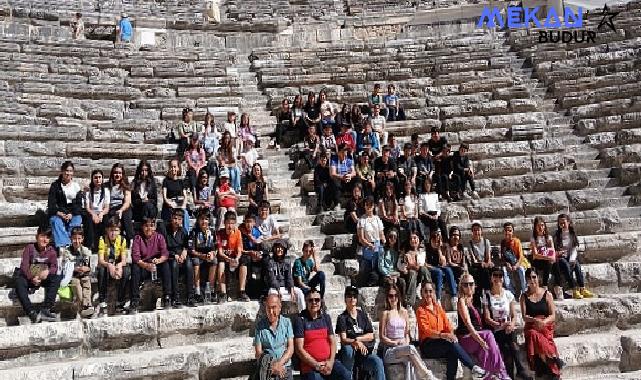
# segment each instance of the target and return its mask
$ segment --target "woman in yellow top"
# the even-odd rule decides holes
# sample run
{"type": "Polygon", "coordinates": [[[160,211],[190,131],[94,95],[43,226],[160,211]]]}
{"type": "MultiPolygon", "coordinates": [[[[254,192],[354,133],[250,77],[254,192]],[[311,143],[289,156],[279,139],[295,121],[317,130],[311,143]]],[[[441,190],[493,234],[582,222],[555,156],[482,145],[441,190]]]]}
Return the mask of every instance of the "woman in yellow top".
{"type": "Polygon", "coordinates": [[[116,312],[123,312],[124,308],[126,287],[125,286],[130,273],[127,264],[127,245],[126,240],[120,235],[120,222],[116,215],[107,221],[104,236],[100,238],[98,246],[98,269],[99,297],[98,316],[103,316],[106,312],[108,307],[107,302],[107,291],[110,280],[118,281],[116,312]]]}

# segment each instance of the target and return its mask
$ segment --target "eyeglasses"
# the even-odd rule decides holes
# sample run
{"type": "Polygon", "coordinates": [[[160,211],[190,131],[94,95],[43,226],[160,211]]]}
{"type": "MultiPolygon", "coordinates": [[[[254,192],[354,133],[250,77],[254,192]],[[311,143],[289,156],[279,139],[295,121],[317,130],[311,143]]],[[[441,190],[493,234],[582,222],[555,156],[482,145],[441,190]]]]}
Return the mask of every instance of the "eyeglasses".
{"type": "Polygon", "coordinates": [[[463,281],[462,286],[466,287],[470,287],[475,286],[475,283],[473,282],[464,282],[463,281]]]}
{"type": "Polygon", "coordinates": [[[321,302],[321,298],[310,298],[308,301],[308,303],[319,303],[321,302]]]}

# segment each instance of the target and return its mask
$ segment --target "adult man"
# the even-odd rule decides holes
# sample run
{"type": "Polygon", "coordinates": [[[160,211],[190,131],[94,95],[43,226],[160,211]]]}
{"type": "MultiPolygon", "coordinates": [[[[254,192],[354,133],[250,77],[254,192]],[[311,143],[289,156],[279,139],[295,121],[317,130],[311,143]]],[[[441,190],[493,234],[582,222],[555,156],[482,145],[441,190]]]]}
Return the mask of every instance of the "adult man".
{"type": "Polygon", "coordinates": [[[171,279],[168,262],[167,262],[169,254],[165,240],[163,236],[156,232],[156,220],[153,218],[148,218],[143,221],[142,228],[142,233],[135,236],[132,246],[132,276],[130,314],[137,314],[140,298],[140,282],[150,278],[153,280],[159,274],[162,284],[163,294],[162,307],[167,309],[171,304],[171,300],[170,293],[171,287],[170,283],[171,279]]]}
{"type": "Polygon", "coordinates": [[[266,317],[263,317],[257,321],[254,342],[255,356],[258,361],[257,364],[258,379],[263,380],[274,378],[292,380],[293,378],[291,366],[291,360],[294,350],[293,340],[294,336],[291,322],[288,318],[281,315],[282,305],[280,297],[277,293],[269,293],[264,302],[266,317]]]}
{"type": "Polygon", "coordinates": [[[131,22],[128,17],[127,13],[122,13],[120,21],[118,23],[118,28],[117,32],[118,36],[117,42],[123,42],[130,43],[132,38],[133,32],[133,28],[131,22]]]}
{"type": "Polygon", "coordinates": [[[306,302],[307,308],[300,313],[294,321],[294,340],[296,352],[301,362],[301,374],[303,380],[351,380],[351,375],[340,361],[335,361],[336,349],[336,338],[333,332],[331,319],[329,315],[321,311],[322,298],[318,289],[313,288],[306,294],[306,302]]]}
{"type": "Polygon", "coordinates": [[[173,209],[171,222],[165,236],[169,257],[168,261],[171,275],[171,286],[172,306],[179,309],[181,306],[178,282],[179,276],[182,272],[185,278],[184,284],[187,294],[186,304],[191,307],[195,306],[193,284],[193,278],[194,274],[192,260],[187,256],[188,244],[188,235],[182,226],[183,222],[184,213],[182,209],[173,209]]]}
{"type": "Polygon", "coordinates": [[[474,198],[478,198],[478,193],[475,191],[474,174],[467,152],[469,151],[469,146],[463,142],[460,146],[458,151],[453,154],[452,159],[453,172],[452,176],[452,180],[454,183],[455,188],[451,190],[457,191],[460,198],[468,198],[468,195],[465,193],[466,185],[469,181],[471,194],[474,198]]]}
{"type": "Polygon", "coordinates": [[[20,266],[15,275],[15,289],[17,297],[25,312],[30,319],[32,323],[37,323],[42,320],[49,321],[54,321],[58,320],[59,316],[50,310],[54,305],[61,277],[57,275],[58,267],[57,255],[55,249],[50,245],[51,239],[51,229],[47,226],[42,226],[38,228],[36,235],[36,242],[26,246],[23,252],[20,266]],[[36,289],[42,286],[45,288],[45,299],[40,313],[34,309],[29,298],[30,289],[36,289]]]}
{"type": "Polygon", "coordinates": [[[341,343],[341,349],[338,355],[340,361],[351,373],[355,369],[360,376],[353,375],[354,378],[362,378],[363,374],[367,374],[367,379],[385,380],[385,374],[383,362],[374,352],[375,341],[372,324],[366,312],[357,307],[359,292],[357,287],[350,286],[345,289],[345,299],[346,309],[337,317],[336,332],[339,336],[341,343]]]}
{"type": "Polygon", "coordinates": [[[347,156],[347,148],[344,144],[338,145],[338,153],[336,158],[332,158],[330,166],[330,175],[336,186],[341,192],[350,192],[355,182],[356,173],[355,170],[353,160],[347,156]]]}

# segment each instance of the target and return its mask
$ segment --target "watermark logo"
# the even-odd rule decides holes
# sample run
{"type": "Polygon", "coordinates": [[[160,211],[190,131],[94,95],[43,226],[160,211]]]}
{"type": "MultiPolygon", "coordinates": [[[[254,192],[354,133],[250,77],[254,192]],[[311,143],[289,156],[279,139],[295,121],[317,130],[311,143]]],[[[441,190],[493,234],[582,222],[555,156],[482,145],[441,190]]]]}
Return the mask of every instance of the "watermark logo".
{"type": "Polygon", "coordinates": [[[611,12],[607,5],[602,10],[603,18],[595,30],[585,30],[585,13],[583,8],[579,7],[575,10],[570,7],[565,7],[560,15],[555,7],[546,8],[546,15],[541,7],[527,8],[516,6],[509,6],[503,10],[497,7],[484,7],[476,26],[480,28],[486,27],[491,28],[498,27],[502,29],[516,29],[543,28],[547,30],[539,30],[539,43],[595,43],[598,32],[604,32],[608,30],[616,31],[613,20],[620,12],[611,12]]]}

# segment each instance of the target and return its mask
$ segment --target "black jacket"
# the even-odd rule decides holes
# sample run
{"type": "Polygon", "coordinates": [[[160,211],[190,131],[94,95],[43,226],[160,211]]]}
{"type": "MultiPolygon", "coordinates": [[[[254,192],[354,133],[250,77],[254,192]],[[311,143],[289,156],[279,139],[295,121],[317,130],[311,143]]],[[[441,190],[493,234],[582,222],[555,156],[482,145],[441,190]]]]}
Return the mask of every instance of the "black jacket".
{"type": "MultiPolygon", "coordinates": [[[[153,179],[151,179],[148,184],[147,193],[148,202],[157,207],[158,199],[158,195],[156,181],[153,179]]],[[[133,208],[138,208],[143,206],[143,202],[141,198],[139,193],[140,185],[137,183],[133,185],[131,196],[133,208]]]]}
{"type": "Polygon", "coordinates": [[[470,167],[470,161],[468,156],[461,156],[459,152],[454,152],[453,157],[452,155],[453,171],[456,174],[461,174],[463,173],[465,169],[470,167]]]}
{"type": "Polygon", "coordinates": [[[73,215],[81,215],[83,199],[83,192],[79,191],[74,200],[71,204],[68,204],[66,197],[62,189],[61,179],[60,178],[52,183],[49,190],[48,197],[47,212],[49,216],[53,216],[60,212],[67,214],[71,213],[73,215]]]}
{"type": "Polygon", "coordinates": [[[283,258],[282,260],[276,260],[271,258],[267,260],[266,269],[266,283],[269,288],[278,289],[281,287],[285,287],[286,289],[290,289],[294,286],[293,281],[291,264],[283,258]]]}

